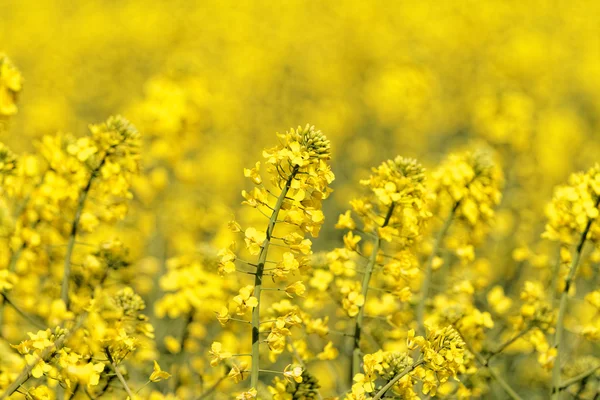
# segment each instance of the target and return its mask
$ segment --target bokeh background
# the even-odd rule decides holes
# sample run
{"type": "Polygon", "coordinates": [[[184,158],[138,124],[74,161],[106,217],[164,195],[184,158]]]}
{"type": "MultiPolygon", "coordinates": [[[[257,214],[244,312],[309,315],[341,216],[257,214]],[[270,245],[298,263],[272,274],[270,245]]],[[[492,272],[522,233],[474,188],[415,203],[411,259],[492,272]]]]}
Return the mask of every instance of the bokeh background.
{"type": "Polygon", "coordinates": [[[332,140],[334,192],[325,207],[327,221],[314,249],[326,249],[340,243],[342,233],[332,229],[338,213],[344,210],[371,167],[397,155],[415,157],[432,169],[448,152],[474,146],[490,148],[505,173],[504,198],[484,253],[493,264],[491,281],[514,282],[531,275],[548,274],[555,255],[540,238],[544,222],[544,207],[551,198],[553,186],[565,181],[569,173],[590,167],[600,155],[600,2],[544,0],[342,1],[168,1],[112,0],[94,1],[0,0],[0,50],[8,54],[25,78],[18,114],[3,124],[1,140],[17,152],[33,151],[37,137],[62,131],[83,135],[89,123],[101,121],[111,114],[122,114],[132,121],[144,136],[144,172],[134,186],[135,201],[127,219],[118,228],[145,274],[136,277],[137,290],[151,297],[160,273],[160,260],[197,250],[205,244],[216,247],[229,243],[226,223],[234,214],[243,221],[246,212],[239,210],[241,189],[247,188],[242,171],[259,159],[263,148],[274,146],[276,133],[298,125],[313,124],[332,140]]]}

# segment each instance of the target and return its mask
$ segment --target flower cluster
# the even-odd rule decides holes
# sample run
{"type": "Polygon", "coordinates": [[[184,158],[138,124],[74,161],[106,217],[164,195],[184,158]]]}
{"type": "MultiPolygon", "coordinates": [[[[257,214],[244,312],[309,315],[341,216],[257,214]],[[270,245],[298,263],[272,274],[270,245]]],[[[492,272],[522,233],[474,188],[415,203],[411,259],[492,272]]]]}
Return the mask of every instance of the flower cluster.
{"type": "Polygon", "coordinates": [[[434,395],[439,385],[445,382],[451,377],[457,379],[457,375],[461,372],[465,361],[465,344],[462,338],[455,329],[449,326],[444,328],[431,330],[426,337],[416,336],[412,329],[408,334],[408,349],[414,349],[419,348],[422,354],[423,360],[423,365],[418,366],[415,371],[415,375],[419,377],[423,382],[423,393],[434,395]]]}
{"type": "MultiPolygon", "coordinates": [[[[568,245],[578,240],[590,221],[596,220],[599,214],[600,186],[600,165],[596,165],[587,171],[573,174],[569,177],[568,184],[559,186],[555,190],[552,202],[547,205],[546,212],[548,220],[543,237],[568,245]]],[[[594,241],[600,237],[600,226],[593,224],[588,234],[588,239],[594,241]]]]}
{"type": "MultiPolygon", "coordinates": [[[[321,209],[322,200],[328,197],[332,189],[328,187],[335,177],[327,163],[330,157],[330,143],[322,133],[309,125],[278,134],[280,145],[264,151],[267,179],[261,173],[261,163],[257,162],[253,168],[244,170],[244,174],[255,186],[251,192],[243,191],[244,204],[256,209],[269,219],[265,229],[249,226],[244,230],[236,221],[229,224],[233,232],[243,235],[247,254],[258,257],[256,262],[244,262],[234,252],[235,243],[219,252],[220,260],[218,270],[223,276],[237,270],[254,276],[254,285],[243,285],[229,303],[217,316],[222,325],[241,318],[251,312],[252,340],[250,390],[239,396],[251,399],[259,381],[262,334],[267,335],[264,341],[268,346],[270,357],[272,361],[286,350],[286,344],[292,328],[302,323],[298,309],[273,305],[267,309],[264,291],[283,291],[288,297],[301,296],[307,291],[302,281],[287,282],[284,288],[267,286],[264,280],[269,275],[275,283],[286,281],[305,270],[311,253],[311,242],[305,235],[317,236],[325,218],[321,209]],[[261,308],[274,316],[267,322],[260,320],[261,308]],[[231,305],[237,317],[233,318],[229,315],[231,305]],[[271,246],[278,248],[281,252],[270,251],[271,246]]],[[[288,366],[282,373],[284,378],[293,380],[299,385],[302,381],[303,368],[288,366]]],[[[234,365],[230,375],[237,381],[244,379],[244,374],[247,364],[234,365]]]]}
{"type": "Polygon", "coordinates": [[[455,234],[448,240],[448,244],[460,259],[468,261],[474,261],[474,246],[482,242],[494,216],[494,208],[501,202],[501,187],[503,183],[503,175],[501,169],[493,162],[489,153],[484,150],[476,150],[450,154],[432,174],[431,188],[436,197],[433,209],[440,215],[451,213],[454,223],[455,234]]]}

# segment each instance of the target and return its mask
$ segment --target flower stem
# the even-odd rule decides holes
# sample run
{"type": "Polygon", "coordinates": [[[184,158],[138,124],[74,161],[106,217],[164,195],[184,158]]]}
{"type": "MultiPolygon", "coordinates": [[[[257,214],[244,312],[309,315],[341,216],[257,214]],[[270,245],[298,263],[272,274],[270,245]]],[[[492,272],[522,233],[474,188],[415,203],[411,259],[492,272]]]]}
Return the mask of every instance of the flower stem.
{"type": "Polygon", "coordinates": [[[462,339],[468,351],[473,354],[478,363],[483,367],[487,369],[494,380],[500,384],[509,397],[514,400],[523,400],[509,384],[493,369],[489,365],[489,360],[485,358],[471,347],[457,327],[453,325],[454,329],[458,332],[462,339]]]}
{"type": "Polygon", "coordinates": [[[561,383],[561,384],[559,388],[559,391],[563,390],[574,384],[584,380],[588,378],[600,369],[600,363],[599,365],[583,373],[561,383]]]}
{"type": "Polygon", "coordinates": [[[134,399],[134,395],[128,385],[122,374],[119,370],[117,365],[111,354],[109,349],[107,348],[106,347],[105,352],[110,363],[127,394],[128,394],[130,399],[134,399]]]}
{"type": "Polygon", "coordinates": [[[383,388],[379,390],[373,398],[373,400],[377,400],[382,398],[391,387],[397,382],[416,368],[425,362],[421,360],[413,364],[413,365],[406,368],[389,381],[383,388]]]}
{"type": "Polygon", "coordinates": [[[429,294],[429,290],[431,283],[433,262],[441,247],[443,241],[451,225],[459,205],[461,201],[457,201],[454,205],[450,212],[437,236],[431,253],[427,261],[424,278],[421,289],[421,294],[417,308],[418,335],[425,335],[425,328],[424,324],[425,316],[425,304],[429,294]]]}
{"type": "MultiPolygon", "coordinates": [[[[374,240],[373,248],[364,272],[362,284],[362,296],[364,300],[363,304],[359,309],[355,324],[352,361],[351,368],[351,381],[356,374],[360,372],[360,339],[365,315],[364,314],[364,308],[366,304],[370,281],[379,250],[381,246],[381,239],[378,234],[374,240]]],[[[385,217],[382,227],[386,227],[390,220],[395,207],[394,203],[392,203],[389,208],[385,217]]]]}
{"type": "MultiPolygon", "coordinates": [[[[556,331],[554,339],[554,347],[556,350],[556,356],[554,363],[552,377],[552,387],[551,391],[553,400],[558,400],[560,396],[561,362],[562,342],[564,331],[564,319],[566,312],[568,301],[568,294],[576,274],[578,266],[580,261],[583,248],[592,224],[594,220],[589,218],[586,226],[581,236],[571,263],[568,275],[565,282],[565,286],[561,294],[559,310],[557,320],[556,331]]],[[[600,195],[596,201],[595,208],[600,205],[600,195]]]]}
{"type": "Polygon", "coordinates": [[[4,302],[12,307],[18,314],[37,328],[43,330],[48,329],[43,323],[31,316],[26,313],[22,310],[4,293],[0,293],[0,298],[3,298],[4,302]]]}
{"type": "Polygon", "coordinates": [[[72,222],[70,235],[68,241],[63,270],[63,278],[61,288],[61,298],[65,305],[67,310],[69,310],[69,285],[71,270],[71,259],[74,248],[79,225],[80,220],[85,204],[87,198],[94,180],[97,176],[106,161],[107,157],[104,156],[98,166],[92,170],[89,178],[79,197],[73,222],[72,222]]]}
{"type": "Polygon", "coordinates": [[[261,247],[258,260],[255,279],[253,296],[258,300],[258,305],[252,309],[252,362],[250,384],[250,388],[256,388],[259,380],[260,364],[260,342],[259,337],[260,315],[260,299],[262,288],[262,281],[269,248],[276,222],[287,193],[298,170],[298,167],[295,167],[287,179],[277,200],[276,204],[270,217],[266,233],[266,237],[261,247]]]}
{"type": "Polygon", "coordinates": [[[516,335],[502,344],[493,352],[489,354],[486,358],[486,363],[490,363],[488,362],[494,357],[502,352],[509,346],[529,332],[533,327],[534,326],[530,324],[524,329],[516,335]]]}

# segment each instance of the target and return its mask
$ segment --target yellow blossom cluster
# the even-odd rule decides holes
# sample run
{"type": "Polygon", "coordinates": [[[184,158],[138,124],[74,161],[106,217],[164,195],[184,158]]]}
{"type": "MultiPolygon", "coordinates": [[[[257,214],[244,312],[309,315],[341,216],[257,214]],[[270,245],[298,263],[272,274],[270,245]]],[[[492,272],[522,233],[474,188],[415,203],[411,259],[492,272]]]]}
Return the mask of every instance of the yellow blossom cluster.
{"type": "MultiPolygon", "coordinates": [[[[545,209],[548,220],[543,237],[568,245],[574,243],[586,229],[586,225],[598,217],[599,213],[598,207],[600,199],[600,165],[597,165],[584,172],[572,174],[569,178],[568,184],[557,187],[552,200],[545,209]]],[[[588,240],[598,240],[600,229],[599,225],[593,224],[589,229],[587,236],[588,240]]]]}

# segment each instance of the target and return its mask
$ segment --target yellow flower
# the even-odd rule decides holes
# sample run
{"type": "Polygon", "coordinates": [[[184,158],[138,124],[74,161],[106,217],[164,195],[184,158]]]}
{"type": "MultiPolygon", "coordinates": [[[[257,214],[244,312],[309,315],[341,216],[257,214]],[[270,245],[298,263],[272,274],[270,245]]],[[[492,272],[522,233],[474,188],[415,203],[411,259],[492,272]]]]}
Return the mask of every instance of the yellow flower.
{"type": "Polygon", "coordinates": [[[246,229],[245,234],[245,240],[247,248],[250,254],[254,255],[258,255],[264,242],[266,238],[266,233],[258,230],[255,228],[251,227],[246,229]]]}
{"type": "Polygon", "coordinates": [[[36,354],[26,354],[25,359],[28,365],[33,365],[31,372],[32,376],[36,378],[40,378],[41,377],[52,369],[51,365],[45,363],[43,359],[42,359],[36,354]]]}
{"type": "Polygon", "coordinates": [[[358,242],[360,242],[362,238],[358,235],[354,235],[352,231],[349,231],[343,238],[344,243],[347,249],[355,251],[358,251],[358,242]]]}
{"type": "Polygon", "coordinates": [[[227,376],[233,379],[235,383],[238,383],[242,381],[246,378],[248,372],[247,370],[248,364],[246,361],[242,361],[239,365],[235,364],[233,364],[232,368],[227,376]]]}
{"type": "Polygon", "coordinates": [[[225,307],[222,307],[220,312],[218,313],[217,314],[217,319],[222,326],[224,326],[228,323],[231,318],[228,308],[224,306],[225,307]]]}
{"type": "MultiPolygon", "coordinates": [[[[165,371],[162,371],[159,365],[155,359],[154,364],[153,371],[149,378],[150,382],[158,382],[164,379],[168,379],[172,376],[171,375],[165,371]]],[[[221,353],[220,356],[222,360],[225,353],[221,353]]],[[[219,342],[214,342],[213,345],[217,343],[219,342]]],[[[211,364],[212,366],[212,362],[211,360],[211,364]]]]}
{"type": "Polygon", "coordinates": [[[217,254],[220,258],[218,266],[218,270],[220,275],[231,274],[229,273],[235,272],[236,268],[235,264],[236,256],[232,249],[235,247],[235,243],[232,243],[229,248],[221,249],[217,254]]]}
{"type": "Polygon", "coordinates": [[[26,399],[37,400],[55,400],[56,396],[54,391],[45,385],[41,385],[30,389],[27,392],[26,399]]]}
{"type": "Polygon", "coordinates": [[[98,385],[100,377],[105,368],[105,363],[94,363],[90,362],[82,365],[67,365],[66,371],[70,378],[76,381],[87,385],[94,386],[98,385]]]}
{"type": "Polygon", "coordinates": [[[356,224],[354,220],[352,218],[350,209],[343,214],[340,215],[337,223],[334,228],[341,229],[348,229],[352,230],[356,228],[356,224]]]}
{"type": "Polygon", "coordinates": [[[306,290],[306,288],[302,281],[297,281],[292,284],[288,285],[285,290],[286,294],[291,298],[295,295],[299,296],[303,296],[306,290]]]}
{"type": "Polygon", "coordinates": [[[329,341],[323,350],[323,351],[316,355],[319,360],[332,360],[338,357],[339,353],[337,349],[333,346],[333,342],[329,341]]]}
{"type": "Polygon", "coordinates": [[[164,339],[164,343],[167,350],[172,354],[176,354],[180,352],[181,350],[181,344],[179,340],[174,337],[170,335],[166,335],[164,339]]]}
{"type": "Polygon", "coordinates": [[[251,389],[236,396],[236,400],[252,400],[257,398],[257,391],[255,388],[251,388],[251,389]]]}
{"type": "Polygon", "coordinates": [[[302,382],[302,375],[303,371],[302,367],[296,366],[292,366],[291,364],[286,366],[284,371],[283,374],[286,379],[292,380],[298,383],[302,382]]]}
{"type": "Polygon", "coordinates": [[[223,352],[222,349],[222,344],[219,342],[213,342],[211,346],[211,351],[210,349],[209,353],[211,357],[210,365],[214,367],[214,366],[218,365],[221,361],[232,357],[232,354],[229,352],[223,352]]]}
{"type": "Polygon", "coordinates": [[[260,162],[257,162],[254,168],[250,169],[248,169],[244,168],[244,176],[251,179],[254,184],[259,185],[262,183],[262,179],[259,172],[260,168],[260,162]]]}
{"type": "Polygon", "coordinates": [[[254,288],[252,285],[250,285],[243,287],[239,290],[239,294],[232,299],[237,304],[237,308],[236,313],[239,315],[244,315],[247,311],[248,308],[253,308],[257,306],[258,302],[257,298],[252,295],[254,288]]]}

